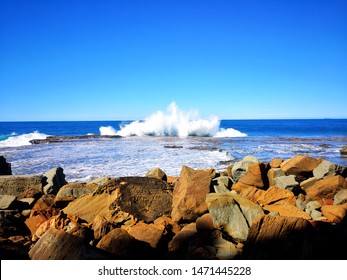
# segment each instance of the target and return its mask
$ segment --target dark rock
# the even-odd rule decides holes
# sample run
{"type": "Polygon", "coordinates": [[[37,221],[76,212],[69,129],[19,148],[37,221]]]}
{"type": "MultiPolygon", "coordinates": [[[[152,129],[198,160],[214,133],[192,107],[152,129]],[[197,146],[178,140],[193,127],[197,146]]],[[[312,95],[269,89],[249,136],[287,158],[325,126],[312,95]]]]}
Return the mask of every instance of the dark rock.
{"type": "Polygon", "coordinates": [[[47,139],[35,139],[28,141],[32,144],[47,144],[65,142],[71,141],[86,140],[90,139],[107,138],[121,138],[121,136],[117,135],[84,135],[80,136],[49,136],[45,138],[47,139]]]}
{"type": "Polygon", "coordinates": [[[52,194],[56,195],[61,187],[68,183],[65,179],[65,175],[63,172],[63,168],[59,167],[50,170],[44,174],[44,179],[45,183],[43,185],[43,192],[46,194],[52,194]]]}
{"type": "Polygon", "coordinates": [[[340,154],[343,155],[347,155],[347,145],[346,145],[342,147],[340,151],[340,154]]]}
{"type": "Polygon", "coordinates": [[[11,165],[9,162],[8,164],[6,160],[1,154],[0,159],[0,175],[12,175],[11,165]]]}

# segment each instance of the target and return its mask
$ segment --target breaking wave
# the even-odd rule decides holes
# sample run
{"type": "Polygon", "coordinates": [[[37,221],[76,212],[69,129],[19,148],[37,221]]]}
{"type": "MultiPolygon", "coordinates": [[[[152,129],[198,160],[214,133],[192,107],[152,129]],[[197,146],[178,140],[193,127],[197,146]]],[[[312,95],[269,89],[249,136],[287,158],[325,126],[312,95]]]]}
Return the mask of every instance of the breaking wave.
{"type": "Polygon", "coordinates": [[[17,147],[22,146],[31,145],[30,140],[37,139],[46,139],[46,137],[50,135],[48,135],[41,133],[38,131],[33,131],[35,132],[24,134],[18,135],[14,132],[8,137],[4,140],[0,141],[0,147],[17,147]]]}
{"type": "Polygon", "coordinates": [[[215,137],[244,137],[248,135],[232,128],[224,129],[220,129],[220,120],[215,116],[205,119],[198,118],[198,111],[192,110],[185,112],[179,109],[173,101],[167,108],[166,112],[160,111],[155,112],[143,121],[137,121],[121,126],[119,131],[117,131],[111,126],[103,126],[99,128],[101,135],[119,135],[124,137],[133,136],[174,136],[183,137],[192,136],[215,137]]]}

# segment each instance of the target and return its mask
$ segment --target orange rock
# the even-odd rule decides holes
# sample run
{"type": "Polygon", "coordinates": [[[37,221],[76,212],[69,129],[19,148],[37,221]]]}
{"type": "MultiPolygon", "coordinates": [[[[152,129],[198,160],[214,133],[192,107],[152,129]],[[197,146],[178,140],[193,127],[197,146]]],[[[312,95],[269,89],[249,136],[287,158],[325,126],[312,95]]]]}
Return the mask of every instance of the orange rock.
{"type": "Polygon", "coordinates": [[[279,202],[274,204],[263,206],[264,210],[266,210],[270,212],[277,212],[281,215],[279,216],[289,217],[304,218],[302,219],[310,220],[311,218],[311,216],[307,213],[293,205],[288,203],[289,202],[279,202]]]}
{"type": "Polygon", "coordinates": [[[213,170],[195,170],[190,168],[186,166],[183,166],[180,174],[180,178],[178,182],[177,182],[173,191],[172,205],[172,209],[171,216],[173,220],[177,222],[186,221],[192,221],[196,220],[199,216],[207,211],[207,205],[205,201],[206,195],[210,192],[211,178],[211,173],[216,172],[213,170]]]}
{"type": "Polygon", "coordinates": [[[248,170],[246,174],[240,178],[238,182],[248,186],[251,186],[263,189],[267,186],[266,181],[265,183],[264,178],[266,178],[266,174],[265,165],[262,163],[253,163],[249,165],[248,170]]]}
{"type": "Polygon", "coordinates": [[[280,165],[281,169],[285,172],[286,175],[295,175],[304,174],[310,172],[311,172],[321,163],[323,159],[319,158],[318,159],[306,156],[299,155],[292,158],[290,159],[285,161],[280,165]]]}
{"type": "Polygon", "coordinates": [[[164,225],[146,224],[142,222],[135,225],[128,230],[129,234],[136,238],[138,240],[143,241],[149,244],[153,248],[157,248],[157,246],[161,239],[164,231],[164,225]]]}
{"type": "Polygon", "coordinates": [[[37,215],[35,216],[29,217],[25,222],[26,226],[28,227],[30,231],[32,236],[34,235],[40,226],[40,225],[46,221],[48,219],[41,215],[37,215]]]}
{"type": "Polygon", "coordinates": [[[320,180],[314,184],[306,188],[305,187],[306,196],[306,200],[308,201],[313,200],[317,200],[323,203],[323,199],[328,201],[328,199],[333,200],[335,195],[338,191],[343,189],[347,189],[347,181],[340,175],[335,175],[337,176],[330,177],[320,180]]]}
{"type": "Polygon", "coordinates": [[[179,179],[179,177],[177,176],[168,176],[167,179],[167,183],[171,184],[179,179]]]}
{"type": "Polygon", "coordinates": [[[196,228],[198,232],[209,232],[215,230],[211,214],[209,213],[207,213],[197,219],[196,222],[196,228]]]}
{"type": "Polygon", "coordinates": [[[239,195],[244,197],[252,201],[261,205],[267,205],[272,204],[279,201],[285,201],[292,205],[296,205],[296,200],[294,194],[290,191],[281,189],[275,186],[272,186],[267,190],[266,191],[254,188],[248,188],[242,189],[239,195]]]}
{"type": "Polygon", "coordinates": [[[281,164],[283,161],[282,159],[277,158],[273,158],[270,163],[270,167],[273,168],[279,168],[281,164]]]}
{"type": "Polygon", "coordinates": [[[342,221],[346,216],[347,212],[347,203],[343,203],[345,204],[337,205],[324,205],[321,209],[323,216],[325,216],[330,222],[334,223],[338,223],[342,221]]]}

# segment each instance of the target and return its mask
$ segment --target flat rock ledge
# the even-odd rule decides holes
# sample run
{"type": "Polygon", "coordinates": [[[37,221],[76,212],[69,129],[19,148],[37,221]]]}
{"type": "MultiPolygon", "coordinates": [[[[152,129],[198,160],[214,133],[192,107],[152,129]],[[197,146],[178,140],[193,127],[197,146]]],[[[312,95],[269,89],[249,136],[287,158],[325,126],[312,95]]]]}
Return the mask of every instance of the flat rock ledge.
{"type": "Polygon", "coordinates": [[[32,144],[44,144],[57,143],[70,141],[79,140],[95,139],[106,138],[120,138],[123,136],[117,135],[83,135],[79,136],[49,136],[45,138],[47,139],[35,139],[28,141],[32,144]]]}

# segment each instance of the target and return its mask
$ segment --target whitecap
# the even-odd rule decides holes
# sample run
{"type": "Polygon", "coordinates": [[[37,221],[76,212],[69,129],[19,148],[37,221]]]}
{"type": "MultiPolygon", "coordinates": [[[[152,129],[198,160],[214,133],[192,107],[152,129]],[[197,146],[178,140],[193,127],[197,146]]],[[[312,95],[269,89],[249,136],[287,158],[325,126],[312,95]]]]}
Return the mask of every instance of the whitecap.
{"type": "Polygon", "coordinates": [[[46,139],[46,137],[50,135],[48,135],[41,133],[38,131],[33,131],[35,132],[20,135],[16,135],[16,134],[13,135],[2,141],[0,141],[0,147],[15,147],[31,145],[30,140],[37,139],[46,139]]]}

